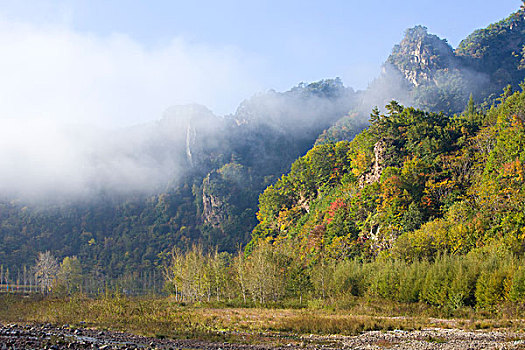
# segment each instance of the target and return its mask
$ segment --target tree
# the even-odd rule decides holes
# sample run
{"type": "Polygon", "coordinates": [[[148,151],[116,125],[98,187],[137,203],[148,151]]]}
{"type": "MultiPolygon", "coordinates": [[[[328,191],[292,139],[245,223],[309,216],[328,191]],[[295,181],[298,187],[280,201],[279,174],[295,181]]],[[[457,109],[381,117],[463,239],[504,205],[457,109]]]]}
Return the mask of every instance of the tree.
{"type": "Polygon", "coordinates": [[[57,286],[61,289],[63,289],[66,294],[70,294],[79,290],[82,283],[82,270],[81,265],[79,259],[75,256],[71,257],[65,257],[60,265],[56,280],[57,282],[57,286]]]}
{"type": "Polygon", "coordinates": [[[59,268],[56,258],[52,255],[50,251],[40,252],[36,261],[34,269],[35,269],[35,278],[39,285],[42,293],[46,294],[50,292],[54,281],[56,279],[59,268]]]}
{"type": "Polygon", "coordinates": [[[173,290],[177,298],[181,301],[203,301],[206,296],[209,302],[213,288],[211,272],[209,267],[210,263],[208,256],[204,254],[202,245],[193,245],[190,250],[184,253],[177,249],[172,252],[172,258],[169,264],[165,269],[164,274],[167,281],[173,290]]]}
{"type": "Polygon", "coordinates": [[[227,271],[229,264],[231,256],[226,252],[219,253],[216,247],[215,250],[211,252],[207,255],[207,263],[209,271],[209,274],[211,278],[210,285],[213,289],[211,292],[216,294],[216,300],[220,301],[221,294],[225,294],[227,287],[227,271]]]}
{"type": "Polygon", "coordinates": [[[276,301],[284,295],[285,289],[285,272],[286,266],[284,266],[282,256],[276,249],[276,247],[264,241],[260,241],[251,253],[246,260],[245,268],[246,288],[249,292],[254,302],[263,304],[269,301],[276,301]]]}
{"type": "Polygon", "coordinates": [[[471,92],[467,106],[467,110],[466,111],[469,116],[473,116],[475,114],[476,110],[475,102],[474,101],[473,95],[471,92]]]}
{"type": "Polygon", "coordinates": [[[234,279],[242,296],[244,304],[246,304],[247,294],[247,289],[246,284],[247,282],[246,277],[247,273],[246,268],[246,260],[243,252],[239,246],[238,251],[232,262],[231,267],[233,269],[234,279]]]}

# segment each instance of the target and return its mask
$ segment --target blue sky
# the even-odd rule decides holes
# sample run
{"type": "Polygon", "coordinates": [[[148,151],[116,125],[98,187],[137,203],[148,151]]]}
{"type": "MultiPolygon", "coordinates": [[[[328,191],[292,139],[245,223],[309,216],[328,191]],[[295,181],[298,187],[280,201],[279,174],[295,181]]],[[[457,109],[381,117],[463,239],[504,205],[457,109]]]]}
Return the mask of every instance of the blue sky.
{"type": "Polygon", "coordinates": [[[8,56],[0,59],[0,93],[3,97],[4,107],[0,106],[0,118],[22,119],[47,118],[115,126],[126,125],[160,118],[163,110],[174,104],[196,102],[206,105],[218,114],[233,113],[241,100],[266,89],[286,90],[300,82],[340,76],[347,86],[362,89],[375,77],[394,44],[402,39],[404,30],[418,24],[426,25],[430,32],[445,38],[455,47],[461,39],[473,31],[505,17],[519,8],[521,0],[474,1],[452,0],[367,1],[341,0],[307,1],[286,0],[276,1],[151,1],[82,0],[74,1],[0,1],[0,44],[8,56]]]}

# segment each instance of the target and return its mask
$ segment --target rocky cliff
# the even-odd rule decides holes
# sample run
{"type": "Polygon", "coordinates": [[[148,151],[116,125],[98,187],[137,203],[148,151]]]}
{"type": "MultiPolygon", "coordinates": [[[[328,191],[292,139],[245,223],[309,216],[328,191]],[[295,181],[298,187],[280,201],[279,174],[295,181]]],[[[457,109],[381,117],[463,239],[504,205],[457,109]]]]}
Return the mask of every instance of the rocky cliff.
{"type": "Polygon", "coordinates": [[[393,48],[392,53],[387,59],[387,63],[394,65],[413,86],[417,87],[426,84],[433,83],[437,83],[437,74],[439,70],[446,69],[451,69],[457,66],[457,60],[453,50],[446,40],[440,38],[427,32],[427,28],[422,26],[417,26],[406,31],[404,39],[397,45],[393,48]]]}
{"type": "MultiPolygon", "coordinates": [[[[411,103],[426,110],[455,113],[463,111],[471,93],[478,104],[488,98],[494,100],[508,83],[515,88],[525,79],[525,11],[523,7],[505,19],[491,25],[484,29],[476,30],[459,44],[458,48],[454,50],[447,41],[427,32],[427,27],[417,26],[406,31],[404,39],[394,47],[386,62],[386,66],[399,73],[409,85],[411,103]]],[[[388,75],[389,70],[384,70],[384,75],[388,75]]]]}

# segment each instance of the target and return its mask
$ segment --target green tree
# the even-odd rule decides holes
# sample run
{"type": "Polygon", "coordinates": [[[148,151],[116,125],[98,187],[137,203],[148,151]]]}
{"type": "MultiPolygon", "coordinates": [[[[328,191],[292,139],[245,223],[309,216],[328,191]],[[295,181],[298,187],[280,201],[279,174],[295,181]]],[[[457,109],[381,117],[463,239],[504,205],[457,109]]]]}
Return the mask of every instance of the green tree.
{"type": "Polygon", "coordinates": [[[82,269],[80,261],[76,256],[71,257],[65,257],[60,265],[57,276],[56,283],[56,287],[59,293],[63,291],[65,294],[69,294],[80,291],[82,284],[83,277],[82,274],[82,269]]]}

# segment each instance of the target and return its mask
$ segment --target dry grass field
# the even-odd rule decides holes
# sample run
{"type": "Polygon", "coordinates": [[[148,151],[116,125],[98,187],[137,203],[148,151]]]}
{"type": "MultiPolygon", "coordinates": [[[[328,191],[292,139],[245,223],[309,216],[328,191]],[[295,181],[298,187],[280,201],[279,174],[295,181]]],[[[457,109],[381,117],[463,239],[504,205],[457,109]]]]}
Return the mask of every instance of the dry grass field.
{"type": "Polygon", "coordinates": [[[76,296],[65,298],[7,295],[1,295],[0,300],[0,321],[4,323],[49,323],[55,325],[68,325],[72,327],[90,327],[98,329],[119,331],[159,338],[195,338],[213,340],[227,340],[249,342],[257,342],[259,337],[270,336],[280,336],[293,337],[303,335],[357,335],[367,331],[419,330],[433,328],[472,330],[505,330],[511,332],[521,332],[525,330],[525,319],[521,318],[523,310],[514,308],[507,310],[503,309],[493,313],[482,312],[471,309],[457,310],[451,313],[422,304],[408,304],[356,299],[343,308],[329,307],[322,307],[321,303],[310,303],[310,307],[292,308],[275,305],[271,307],[234,307],[225,305],[203,304],[184,305],[168,297],[127,298],[121,295],[106,296],[95,298],[76,296]]]}

